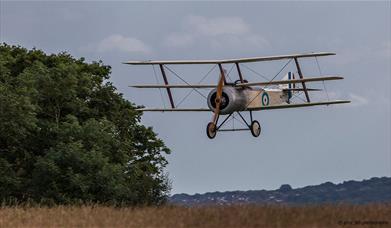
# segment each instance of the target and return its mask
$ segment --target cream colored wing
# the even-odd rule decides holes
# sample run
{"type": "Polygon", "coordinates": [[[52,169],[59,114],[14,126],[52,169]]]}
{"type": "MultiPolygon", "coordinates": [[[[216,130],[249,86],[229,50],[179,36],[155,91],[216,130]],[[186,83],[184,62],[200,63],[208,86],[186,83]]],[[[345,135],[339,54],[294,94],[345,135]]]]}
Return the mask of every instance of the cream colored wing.
{"type": "Polygon", "coordinates": [[[335,55],[335,53],[325,52],[319,52],[317,53],[312,53],[298,54],[286,55],[268,56],[258,57],[242,58],[232,59],[210,60],[158,60],[132,61],[123,62],[123,64],[138,65],[154,65],[165,64],[169,65],[174,64],[219,64],[240,63],[253,62],[270,61],[286,59],[299,58],[315,57],[324,56],[335,55]]]}

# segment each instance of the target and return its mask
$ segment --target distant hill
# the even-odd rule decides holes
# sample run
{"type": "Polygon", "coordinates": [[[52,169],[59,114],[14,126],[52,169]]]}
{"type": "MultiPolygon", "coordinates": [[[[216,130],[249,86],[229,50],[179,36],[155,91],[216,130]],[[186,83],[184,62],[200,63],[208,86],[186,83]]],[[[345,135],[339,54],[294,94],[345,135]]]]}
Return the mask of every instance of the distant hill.
{"type": "Polygon", "coordinates": [[[308,204],[331,203],[346,203],[361,204],[387,202],[391,203],[391,177],[383,177],[379,178],[375,177],[368,180],[358,181],[346,181],[340,184],[335,184],[328,182],[319,185],[303,187],[303,188],[292,189],[290,185],[286,184],[282,185],[278,190],[261,190],[239,191],[215,192],[191,195],[185,194],[176,194],[170,197],[169,201],[174,204],[191,206],[192,205],[197,205],[214,204],[219,205],[242,204],[254,203],[257,204],[308,204]]]}

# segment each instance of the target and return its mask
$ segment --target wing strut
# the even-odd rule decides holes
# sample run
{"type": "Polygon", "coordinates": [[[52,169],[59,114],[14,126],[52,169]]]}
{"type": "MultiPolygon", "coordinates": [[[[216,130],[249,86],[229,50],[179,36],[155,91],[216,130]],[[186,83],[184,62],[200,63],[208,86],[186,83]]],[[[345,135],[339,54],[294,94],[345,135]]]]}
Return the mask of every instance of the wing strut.
{"type": "MultiPolygon", "coordinates": [[[[294,59],[298,72],[300,79],[303,79],[303,76],[298,60],[296,56],[294,59]]],[[[304,90],[305,95],[308,103],[310,103],[310,99],[308,94],[308,90],[307,90],[305,82],[302,82],[302,86],[304,90]]]]}
{"type": "MultiPolygon", "coordinates": [[[[176,108],[175,107],[172,95],[171,90],[170,88],[166,88],[167,90],[167,92],[170,102],[172,108],[176,108]]],[[[165,85],[168,85],[168,81],[164,70],[163,64],[159,64],[160,69],[164,80],[165,85]]]]}
{"type": "Polygon", "coordinates": [[[240,66],[239,68],[239,64],[240,63],[236,62],[235,63],[238,73],[240,80],[241,83],[244,83],[243,77],[241,71],[240,66]]]}

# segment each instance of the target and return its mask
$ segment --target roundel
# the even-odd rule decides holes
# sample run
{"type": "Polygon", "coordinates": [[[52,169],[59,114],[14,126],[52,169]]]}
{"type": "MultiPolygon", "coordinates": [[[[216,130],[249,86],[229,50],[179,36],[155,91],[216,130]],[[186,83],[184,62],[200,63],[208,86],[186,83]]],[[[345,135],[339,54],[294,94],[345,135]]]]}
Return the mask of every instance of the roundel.
{"type": "Polygon", "coordinates": [[[265,91],[262,96],[262,105],[264,106],[268,106],[269,104],[269,96],[265,91]]]}

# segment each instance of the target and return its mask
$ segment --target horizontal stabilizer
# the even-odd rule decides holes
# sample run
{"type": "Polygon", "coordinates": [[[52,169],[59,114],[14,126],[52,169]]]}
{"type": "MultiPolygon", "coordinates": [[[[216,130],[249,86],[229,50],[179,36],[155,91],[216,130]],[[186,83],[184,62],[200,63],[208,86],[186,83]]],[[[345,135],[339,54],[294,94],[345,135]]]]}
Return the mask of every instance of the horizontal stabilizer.
{"type": "Polygon", "coordinates": [[[211,60],[168,60],[156,61],[152,60],[140,61],[131,61],[123,62],[124,64],[137,65],[143,65],[166,64],[219,64],[240,63],[253,62],[270,61],[286,59],[298,58],[315,57],[334,55],[335,55],[335,53],[323,52],[319,52],[317,53],[313,53],[297,54],[287,55],[267,56],[261,57],[241,58],[233,59],[211,60]]]}
{"type": "MultiPolygon", "coordinates": [[[[286,89],[281,89],[284,91],[306,91],[302,88],[284,88],[286,89]]],[[[310,91],[321,91],[323,90],[319,89],[308,88],[305,90],[310,91]]]]}

